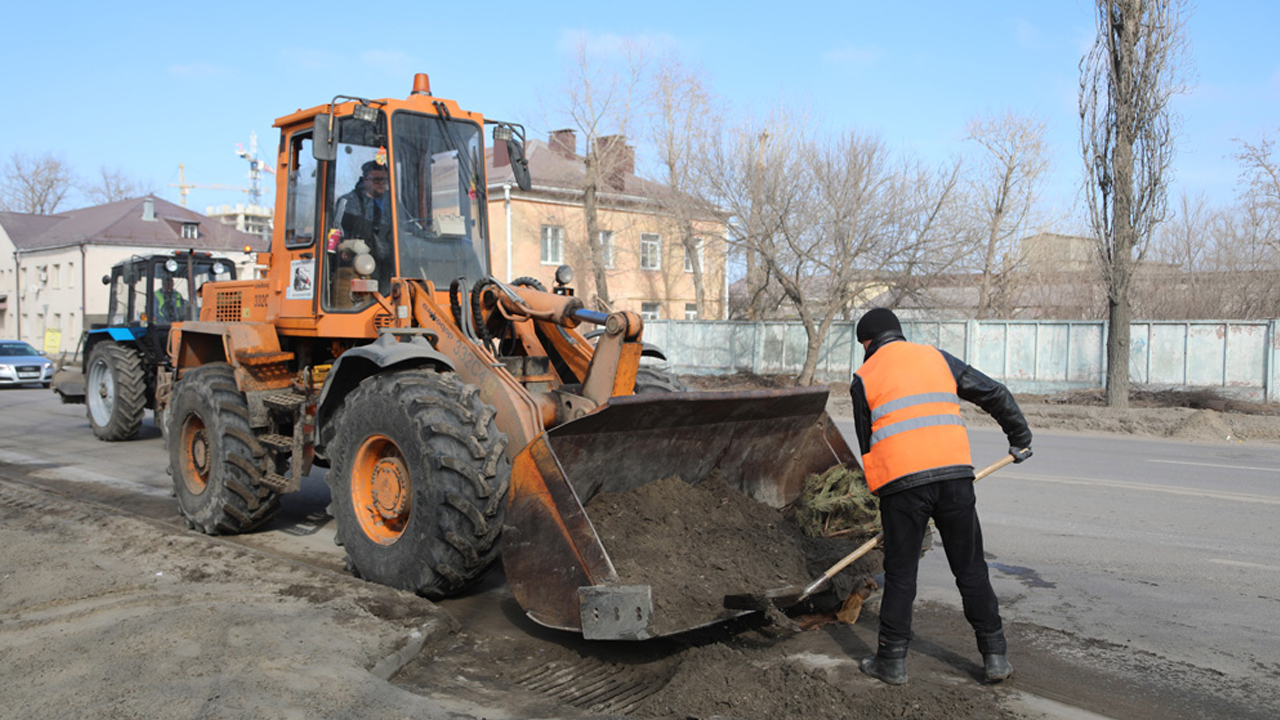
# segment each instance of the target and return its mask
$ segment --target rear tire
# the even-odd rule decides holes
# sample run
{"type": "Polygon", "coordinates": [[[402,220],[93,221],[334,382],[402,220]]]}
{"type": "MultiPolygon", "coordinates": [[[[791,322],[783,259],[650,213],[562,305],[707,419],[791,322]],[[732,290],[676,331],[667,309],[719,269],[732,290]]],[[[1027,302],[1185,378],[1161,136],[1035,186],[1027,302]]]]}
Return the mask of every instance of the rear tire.
{"type": "Polygon", "coordinates": [[[140,429],[146,402],[146,386],[141,359],[136,350],[103,340],[96,345],[90,355],[86,377],[86,396],[87,414],[94,433],[100,440],[112,442],[134,439],[140,429]]]}
{"type": "Polygon", "coordinates": [[[480,400],[477,388],[463,383],[457,376],[428,370],[409,370],[381,374],[365,379],[345,401],[329,448],[332,466],[328,474],[339,543],[346,549],[353,570],[362,578],[437,599],[458,592],[475,583],[499,556],[498,537],[503,523],[511,464],[503,453],[508,438],[498,431],[492,408],[480,400]]]}
{"type": "Polygon", "coordinates": [[[637,372],[634,394],[639,395],[643,394],[666,393],[686,392],[689,390],[676,375],[667,371],[647,366],[641,366],[637,372]]]}
{"type": "Polygon", "coordinates": [[[164,420],[171,424],[169,441],[170,467],[180,511],[190,527],[211,535],[243,533],[265,525],[280,509],[278,494],[258,484],[265,467],[264,451],[250,429],[247,401],[236,385],[234,371],[227,363],[212,363],[189,370],[175,388],[164,420]]]}

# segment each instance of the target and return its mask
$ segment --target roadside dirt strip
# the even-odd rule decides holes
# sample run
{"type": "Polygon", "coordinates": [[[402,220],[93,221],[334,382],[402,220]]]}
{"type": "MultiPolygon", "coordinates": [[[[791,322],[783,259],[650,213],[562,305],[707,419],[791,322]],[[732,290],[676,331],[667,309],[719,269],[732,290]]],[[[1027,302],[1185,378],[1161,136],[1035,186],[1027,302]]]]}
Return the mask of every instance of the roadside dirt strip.
{"type": "Polygon", "coordinates": [[[276,557],[95,504],[65,498],[45,490],[0,480],[0,673],[0,717],[45,718],[343,718],[442,718],[458,716],[385,680],[426,643],[456,630],[453,619],[425,599],[276,557]]]}

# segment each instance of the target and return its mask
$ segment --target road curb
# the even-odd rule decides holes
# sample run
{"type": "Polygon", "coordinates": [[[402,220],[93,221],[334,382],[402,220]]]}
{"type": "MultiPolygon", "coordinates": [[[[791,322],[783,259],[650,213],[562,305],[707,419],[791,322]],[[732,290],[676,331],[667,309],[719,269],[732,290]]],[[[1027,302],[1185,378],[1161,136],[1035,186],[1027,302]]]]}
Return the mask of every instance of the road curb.
{"type": "Polygon", "coordinates": [[[381,680],[387,681],[410,662],[417,657],[428,642],[441,638],[454,632],[454,623],[438,618],[433,618],[407,634],[400,648],[385,656],[369,669],[370,674],[381,680]]]}

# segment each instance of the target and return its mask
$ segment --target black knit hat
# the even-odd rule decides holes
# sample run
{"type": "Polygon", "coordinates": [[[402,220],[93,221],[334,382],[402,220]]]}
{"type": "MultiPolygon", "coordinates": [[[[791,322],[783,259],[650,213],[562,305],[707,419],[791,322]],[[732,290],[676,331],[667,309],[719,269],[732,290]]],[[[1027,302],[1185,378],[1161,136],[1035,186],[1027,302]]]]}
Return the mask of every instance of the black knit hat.
{"type": "Polygon", "coordinates": [[[856,336],[859,343],[871,340],[883,332],[892,331],[901,332],[901,326],[897,317],[891,310],[884,308],[875,308],[863,315],[856,326],[856,336]]]}

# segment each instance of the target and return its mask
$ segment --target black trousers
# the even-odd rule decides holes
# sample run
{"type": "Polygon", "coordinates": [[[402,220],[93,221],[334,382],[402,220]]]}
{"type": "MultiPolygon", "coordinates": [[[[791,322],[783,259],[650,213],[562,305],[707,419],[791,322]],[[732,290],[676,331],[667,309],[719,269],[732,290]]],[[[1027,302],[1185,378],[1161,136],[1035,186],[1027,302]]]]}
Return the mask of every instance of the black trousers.
{"type": "Polygon", "coordinates": [[[884,536],[884,559],[885,583],[880,612],[880,643],[904,644],[911,639],[912,608],[917,591],[917,576],[921,544],[928,520],[932,517],[941,535],[946,556],[962,598],[965,617],[979,636],[1002,631],[998,602],[990,582],[984,551],[972,479],[959,479],[930,483],[880,497],[880,507],[884,536]]]}

